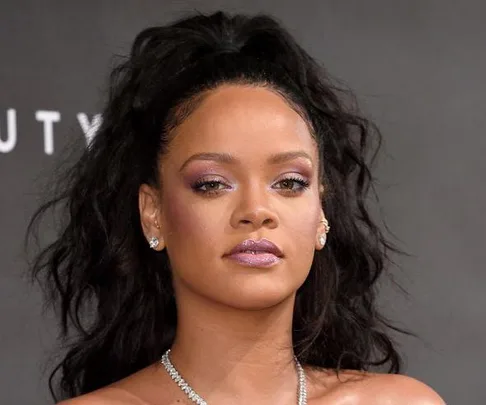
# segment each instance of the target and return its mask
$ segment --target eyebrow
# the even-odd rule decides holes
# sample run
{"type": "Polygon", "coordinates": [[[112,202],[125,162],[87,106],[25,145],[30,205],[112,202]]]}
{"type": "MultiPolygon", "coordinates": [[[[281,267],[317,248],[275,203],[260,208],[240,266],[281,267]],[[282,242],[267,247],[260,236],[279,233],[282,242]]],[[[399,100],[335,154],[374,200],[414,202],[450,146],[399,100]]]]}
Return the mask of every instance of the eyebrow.
{"type": "MultiPolygon", "coordinates": [[[[183,171],[186,166],[191,162],[197,160],[210,161],[214,161],[219,163],[228,164],[234,164],[239,162],[239,160],[230,154],[226,153],[198,153],[193,155],[186,160],[181,167],[179,171],[183,171]]],[[[290,151],[288,152],[284,152],[278,153],[271,155],[268,159],[268,163],[274,165],[284,163],[295,159],[302,158],[309,160],[312,165],[313,160],[309,154],[304,151],[290,151]]]]}

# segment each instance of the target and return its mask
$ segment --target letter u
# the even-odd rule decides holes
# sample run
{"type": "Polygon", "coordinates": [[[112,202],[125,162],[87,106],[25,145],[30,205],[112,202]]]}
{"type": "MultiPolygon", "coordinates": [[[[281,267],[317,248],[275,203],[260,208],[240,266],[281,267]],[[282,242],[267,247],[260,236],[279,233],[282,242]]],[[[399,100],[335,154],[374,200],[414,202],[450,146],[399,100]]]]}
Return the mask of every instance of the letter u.
{"type": "Polygon", "coordinates": [[[17,138],[17,130],[16,109],[7,109],[7,137],[4,141],[1,136],[1,130],[0,133],[0,153],[6,153],[11,152],[14,148],[16,144],[17,138]]]}

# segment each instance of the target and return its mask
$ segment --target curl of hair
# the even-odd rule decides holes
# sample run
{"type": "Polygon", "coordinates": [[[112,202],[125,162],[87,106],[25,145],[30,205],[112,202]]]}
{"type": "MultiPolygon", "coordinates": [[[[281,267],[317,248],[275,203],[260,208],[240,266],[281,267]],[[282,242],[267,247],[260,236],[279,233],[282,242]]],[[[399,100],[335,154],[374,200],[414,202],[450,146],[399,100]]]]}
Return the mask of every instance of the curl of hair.
{"type": "Polygon", "coordinates": [[[316,252],[309,276],[297,293],[293,329],[293,342],[296,355],[303,364],[322,368],[367,370],[375,366],[388,366],[388,372],[399,372],[400,357],[387,330],[394,327],[378,312],[375,302],[375,284],[388,264],[390,251],[396,251],[370,217],[366,205],[366,198],[372,186],[370,166],[380,142],[380,134],[369,121],[347,109],[341,99],[347,92],[332,85],[324,69],[302,49],[282,26],[269,16],[232,16],[220,12],[210,15],[195,15],[166,26],[147,28],[136,37],[129,56],[112,71],[107,102],[103,112],[103,122],[91,144],[60,181],[57,194],[38,209],[31,220],[27,235],[34,234],[42,217],[53,207],[61,207],[66,220],[56,239],[37,255],[31,269],[33,277],[47,287],[49,302],[59,309],[61,330],[60,338],[69,343],[67,353],[50,376],[49,383],[52,395],[66,398],[89,392],[118,380],[158,360],[173,341],[177,321],[168,254],[150,250],[141,229],[138,205],[138,190],[142,183],[158,185],[157,161],[167,151],[171,131],[194,110],[206,92],[224,83],[264,86],[282,95],[308,122],[319,148],[321,182],[325,185],[322,203],[332,228],[326,249],[316,252]],[[54,380],[59,371],[61,375],[55,387],[54,380]]]}

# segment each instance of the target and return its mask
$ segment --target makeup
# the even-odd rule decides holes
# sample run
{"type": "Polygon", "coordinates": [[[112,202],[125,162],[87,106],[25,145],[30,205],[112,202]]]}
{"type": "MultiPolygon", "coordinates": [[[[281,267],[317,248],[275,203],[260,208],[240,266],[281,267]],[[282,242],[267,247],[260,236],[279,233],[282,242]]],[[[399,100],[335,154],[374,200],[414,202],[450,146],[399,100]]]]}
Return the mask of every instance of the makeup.
{"type": "Polygon", "coordinates": [[[261,267],[265,268],[274,266],[280,262],[283,256],[282,251],[272,242],[266,239],[262,239],[258,241],[247,239],[236,246],[227,254],[222,256],[238,263],[239,264],[250,267],[261,267]]]}
{"type": "Polygon", "coordinates": [[[251,267],[262,268],[266,268],[271,267],[277,264],[281,261],[281,258],[271,253],[256,252],[254,253],[238,253],[226,256],[225,258],[229,259],[241,265],[251,267]]]}

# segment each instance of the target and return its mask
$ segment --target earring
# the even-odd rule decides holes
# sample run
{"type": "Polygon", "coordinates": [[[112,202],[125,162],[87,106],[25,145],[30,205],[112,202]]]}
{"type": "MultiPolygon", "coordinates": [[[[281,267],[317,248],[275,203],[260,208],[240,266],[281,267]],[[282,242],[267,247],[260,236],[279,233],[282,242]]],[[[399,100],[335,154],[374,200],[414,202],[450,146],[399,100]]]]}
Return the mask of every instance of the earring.
{"type": "Polygon", "coordinates": [[[149,244],[150,248],[154,249],[155,250],[159,244],[159,239],[157,237],[153,237],[149,240],[149,244]]]}
{"type": "Polygon", "coordinates": [[[319,244],[323,247],[325,246],[327,239],[327,233],[329,233],[330,229],[330,227],[327,219],[325,217],[319,222],[322,223],[323,223],[324,229],[324,233],[321,234],[318,239],[319,244]]]}
{"type": "Polygon", "coordinates": [[[324,218],[319,222],[323,223],[325,232],[326,234],[329,233],[330,229],[330,226],[328,222],[327,218],[324,218]]]}

